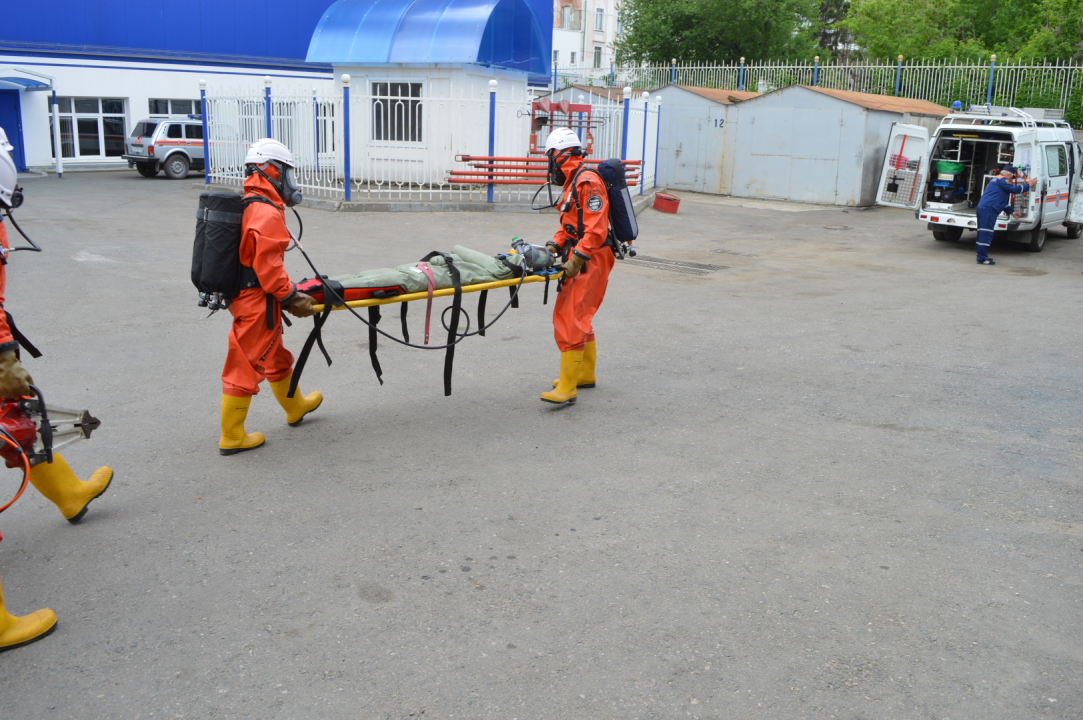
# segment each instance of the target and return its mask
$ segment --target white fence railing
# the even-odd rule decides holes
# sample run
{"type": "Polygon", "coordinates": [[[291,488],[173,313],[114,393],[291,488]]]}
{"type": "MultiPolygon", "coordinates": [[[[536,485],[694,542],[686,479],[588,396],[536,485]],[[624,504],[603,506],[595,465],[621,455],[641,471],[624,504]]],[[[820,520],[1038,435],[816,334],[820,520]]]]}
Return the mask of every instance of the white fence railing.
{"type": "Polygon", "coordinates": [[[576,84],[619,88],[627,85],[640,90],[651,90],[671,84],[763,92],[795,84],[802,84],[927,100],[948,106],[957,99],[964,104],[991,102],[998,105],[1060,108],[1068,114],[1072,107],[1083,107],[1083,68],[1074,60],[996,62],[988,61],[929,61],[916,59],[892,63],[873,61],[843,65],[805,61],[762,61],[683,65],[597,68],[570,66],[554,68],[554,85],[557,90],[576,84]]]}
{"type": "MultiPolygon", "coordinates": [[[[267,135],[285,143],[295,155],[297,184],[306,197],[350,201],[529,203],[538,185],[505,181],[468,183],[450,173],[457,170],[477,170],[477,165],[461,161],[461,155],[525,158],[529,153],[534,98],[524,86],[509,89],[484,81],[453,86],[445,82],[366,82],[357,87],[324,81],[309,89],[274,85],[266,79],[263,87],[234,88],[212,87],[205,91],[207,182],[239,186],[244,182],[244,158],[250,144],[267,135]],[[438,85],[444,91],[438,95],[428,94],[430,88],[438,85]]],[[[584,137],[588,130],[594,135],[594,157],[621,157],[628,160],[645,160],[642,171],[644,182],[636,191],[654,187],[660,111],[657,99],[632,98],[626,105],[593,96],[572,100],[590,105],[591,124],[584,119],[553,114],[548,121],[573,126],[584,137]]],[[[551,125],[539,126],[541,145],[551,125]]]]}

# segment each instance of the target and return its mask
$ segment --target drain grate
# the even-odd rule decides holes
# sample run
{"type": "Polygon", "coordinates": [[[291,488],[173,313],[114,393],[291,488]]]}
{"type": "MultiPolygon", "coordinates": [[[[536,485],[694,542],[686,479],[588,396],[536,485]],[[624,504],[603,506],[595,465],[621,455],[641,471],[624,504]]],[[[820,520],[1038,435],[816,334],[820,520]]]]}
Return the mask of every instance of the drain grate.
{"type": "Polygon", "coordinates": [[[743,257],[754,258],[758,257],[757,255],[749,253],[745,253],[722,248],[717,248],[710,251],[710,252],[718,254],[726,254],[743,257]]]}
{"type": "Polygon", "coordinates": [[[651,268],[693,275],[704,275],[727,268],[727,266],[705,263],[672,260],[653,256],[638,255],[633,258],[628,258],[627,261],[633,264],[651,268]]]}

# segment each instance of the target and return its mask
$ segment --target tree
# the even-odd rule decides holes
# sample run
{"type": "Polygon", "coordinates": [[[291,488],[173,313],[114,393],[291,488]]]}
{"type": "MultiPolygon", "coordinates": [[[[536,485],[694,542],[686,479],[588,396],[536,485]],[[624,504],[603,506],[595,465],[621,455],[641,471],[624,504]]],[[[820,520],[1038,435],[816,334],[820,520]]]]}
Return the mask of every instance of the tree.
{"type": "Polygon", "coordinates": [[[818,11],[817,0],[626,0],[623,10],[628,29],[616,48],[618,61],[624,63],[668,64],[672,57],[684,63],[731,61],[742,56],[748,59],[791,58],[811,55],[814,48],[807,34],[799,31],[810,26],[818,11]]]}
{"type": "Polygon", "coordinates": [[[1083,0],[913,0],[854,0],[846,19],[837,25],[850,31],[869,57],[892,61],[899,53],[908,58],[948,59],[955,58],[986,58],[994,52],[1001,58],[1083,58],[1081,23],[1083,16],[1083,0]]]}

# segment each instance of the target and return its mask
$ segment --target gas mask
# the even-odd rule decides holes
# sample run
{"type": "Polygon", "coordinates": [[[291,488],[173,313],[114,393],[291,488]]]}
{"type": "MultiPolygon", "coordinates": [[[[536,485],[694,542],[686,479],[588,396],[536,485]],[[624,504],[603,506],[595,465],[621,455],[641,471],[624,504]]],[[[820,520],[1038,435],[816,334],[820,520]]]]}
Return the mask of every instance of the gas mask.
{"type": "Polygon", "coordinates": [[[524,240],[516,238],[512,243],[512,247],[521,258],[521,267],[530,272],[540,272],[548,269],[554,265],[555,259],[545,247],[530,244],[524,240]]]}
{"type": "Polygon", "coordinates": [[[294,183],[291,168],[274,161],[270,161],[279,171],[279,180],[274,180],[257,166],[253,165],[246,166],[246,177],[256,172],[267,179],[276,190],[286,207],[294,207],[302,202],[302,194],[300,190],[294,183]]]}
{"type": "Polygon", "coordinates": [[[582,154],[580,148],[571,148],[560,152],[552,151],[549,156],[548,171],[548,182],[553,185],[563,186],[568,179],[562,168],[571,157],[579,156],[582,154]]]}

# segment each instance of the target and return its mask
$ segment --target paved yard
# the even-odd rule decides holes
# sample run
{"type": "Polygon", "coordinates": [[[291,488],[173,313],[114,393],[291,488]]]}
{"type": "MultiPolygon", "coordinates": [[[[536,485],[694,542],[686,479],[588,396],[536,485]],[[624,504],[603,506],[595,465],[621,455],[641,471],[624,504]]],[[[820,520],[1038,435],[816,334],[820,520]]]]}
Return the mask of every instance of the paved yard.
{"type": "MultiPolygon", "coordinates": [[[[1083,242],[1051,236],[1042,254],[994,245],[995,268],[976,266],[972,245],[938,244],[910,212],[791,207],[685,195],[678,215],[641,214],[641,254],[727,267],[699,276],[619,262],[598,319],[600,385],[563,410],[537,400],[559,368],[548,313],[538,284],[487,335],[459,346],[452,397],[442,396],[442,355],[381,344],[385,386],[371,374],[364,327],[343,312],[325,330],[334,366],[314,357],[301,385],[325,392],[324,406],[299,428],[288,427],[268,390],[255,399],[247,428],[267,433],[266,448],[229,458],[217,456],[219,381],[229,317],[204,318],[188,278],[197,193],[188,182],[142,179],[132,171],[29,180],[19,219],[46,252],[11,257],[6,307],[46,356],[26,363],[53,404],[90,409],[104,425],[66,456],[84,477],[102,462],[114,466],[118,479],[76,527],[32,489],[1,518],[0,570],[10,611],[53,607],[61,621],[53,637],[0,657],[0,718],[656,719],[669,718],[1078,718],[1083,716],[1081,319],[1083,242]]],[[[556,217],[518,214],[337,214],[304,209],[306,247],[327,274],[404,263],[458,243],[496,254],[515,234],[540,243],[553,233],[556,217]]],[[[307,321],[287,332],[287,347],[299,350],[307,321]]],[[[411,307],[413,336],[421,333],[423,303],[411,307]]],[[[308,274],[296,252],[287,265],[297,278],[308,274]]],[[[0,489],[13,494],[18,474],[8,470],[0,489]]]]}

